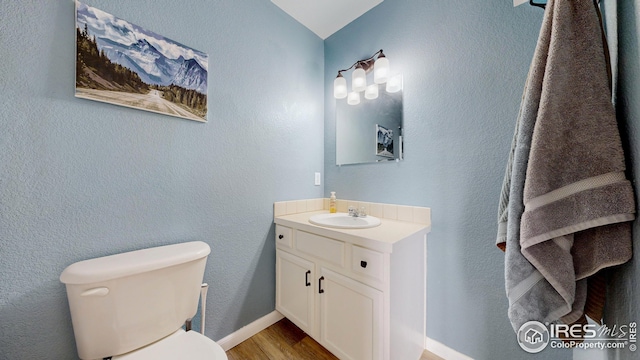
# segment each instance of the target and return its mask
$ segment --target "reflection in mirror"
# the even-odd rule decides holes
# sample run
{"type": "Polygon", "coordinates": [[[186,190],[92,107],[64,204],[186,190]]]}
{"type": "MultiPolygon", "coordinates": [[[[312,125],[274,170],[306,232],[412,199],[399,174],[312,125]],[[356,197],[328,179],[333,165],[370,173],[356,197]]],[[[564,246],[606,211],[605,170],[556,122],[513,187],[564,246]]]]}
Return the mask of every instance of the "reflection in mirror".
{"type": "Polygon", "coordinates": [[[384,86],[380,86],[378,99],[364,99],[357,105],[348,105],[346,99],[336,99],[336,164],[341,165],[377,162],[402,159],[402,135],[403,124],[402,91],[391,93],[386,91],[384,86]]]}

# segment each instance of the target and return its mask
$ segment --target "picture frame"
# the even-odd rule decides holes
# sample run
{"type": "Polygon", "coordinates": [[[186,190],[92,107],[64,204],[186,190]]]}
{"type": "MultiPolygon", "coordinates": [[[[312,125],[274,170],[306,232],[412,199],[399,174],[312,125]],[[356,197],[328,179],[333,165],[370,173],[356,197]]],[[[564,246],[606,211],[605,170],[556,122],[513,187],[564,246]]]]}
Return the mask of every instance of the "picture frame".
{"type": "Polygon", "coordinates": [[[76,77],[75,97],[113,104],[203,122],[207,122],[208,54],[199,51],[91,6],[76,2],[76,77]]]}
{"type": "Polygon", "coordinates": [[[394,151],[393,130],[377,124],[375,125],[376,131],[375,137],[376,139],[376,155],[388,158],[394,158],[394,151]]]}

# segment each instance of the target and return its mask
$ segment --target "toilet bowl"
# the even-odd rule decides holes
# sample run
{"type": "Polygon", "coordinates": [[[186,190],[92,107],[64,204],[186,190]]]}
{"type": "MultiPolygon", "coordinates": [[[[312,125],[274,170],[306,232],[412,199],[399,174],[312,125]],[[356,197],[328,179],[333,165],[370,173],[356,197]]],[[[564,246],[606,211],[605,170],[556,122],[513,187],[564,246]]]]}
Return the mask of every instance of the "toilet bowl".
{"type": "Polygon", "coordinates": [[[221,346],[212,340],[194,331],[185,331],[181,329],[166,338],[138,350],[118,356],[112,357],[112,360],[174,360],[178,359],[201,360],[226,360],[227,356],[221,346]]]}
{"type": "Polygon", "coordinates": [[[77,262],[67,267],[60,276],[60,280],[66,287],[75,338],[79,357],[84,360],[110,358],[114,360],[226,360],[227,356],[219,344],[197,332],[183,330],[182,326],[197,313],[201,287],[207,258],[211,249],[205,242],[196,241],[145,249],[77,262]]]}

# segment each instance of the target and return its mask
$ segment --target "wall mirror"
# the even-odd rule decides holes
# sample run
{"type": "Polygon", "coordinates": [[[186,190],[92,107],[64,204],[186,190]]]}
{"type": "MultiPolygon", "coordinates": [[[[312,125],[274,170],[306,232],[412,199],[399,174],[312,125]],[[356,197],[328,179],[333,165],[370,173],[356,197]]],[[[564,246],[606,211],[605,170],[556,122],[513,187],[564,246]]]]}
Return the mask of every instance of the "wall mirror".
{"type": "Polygon", "coordinates": [[[384,162],[394,160],[398,161],[403,159],[403,119],[402,90],[392,93],[386,91],[384,86],[380,86],[379,95],[376,99],[363,99],[358,105],[349,105],[346,99],[336,99],[336,165],[384,162]]]}

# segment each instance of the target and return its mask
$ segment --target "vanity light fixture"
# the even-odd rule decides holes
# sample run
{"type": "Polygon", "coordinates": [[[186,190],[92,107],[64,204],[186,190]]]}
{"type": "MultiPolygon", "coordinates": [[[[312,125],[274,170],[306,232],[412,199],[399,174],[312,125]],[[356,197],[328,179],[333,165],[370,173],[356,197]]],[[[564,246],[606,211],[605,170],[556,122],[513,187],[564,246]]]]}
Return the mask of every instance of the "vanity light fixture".
{"type": "Polygon", "coordinates": [[[364,95],[366,99],[375,99],[378,97],[379,91],[378,84],[375,84],[375,83],[368,86],[367,87],[365,91],[365,95],[364,95]]]}
{"type": "Polygon", "coordinates": [[[339,99],[347,98],[348,105],[356,105],[360,103],[360,92],[364,92],[365,99],[377,99],[379,91],[378,85],[387,83],[386,92],[398,92],[402,87],[401,81],[392,85],[388,81],[394,78],[389,77],[390,69],[388,60],[381,49],[369,58],[357,61],[347,69],[339,70],[336,78],[334,81],[334,98],[339,99]],[[347,82],[342,73],[350,70],[355,67],[355,69],[352,74],[352,92],[348,92],[347,82]],[[373,69],[374,73],[374,83],[367,86],[366,73],[373,69]]]}
{"type": "Polygon", "coordinates": [[[356,105],[360,103],[360,96],[359,92],[353,91],[352,92],[348,94],[347,101],[348,104],[351,105],[356,105]]]}
{"type": "Polygon", "coordinates": [[[388,79],[386,86],[386,91],[390,93],[394,93],[401,90],[403,85],[403,80],[402,75],[398,74],[393,76],[388,79]]]}

